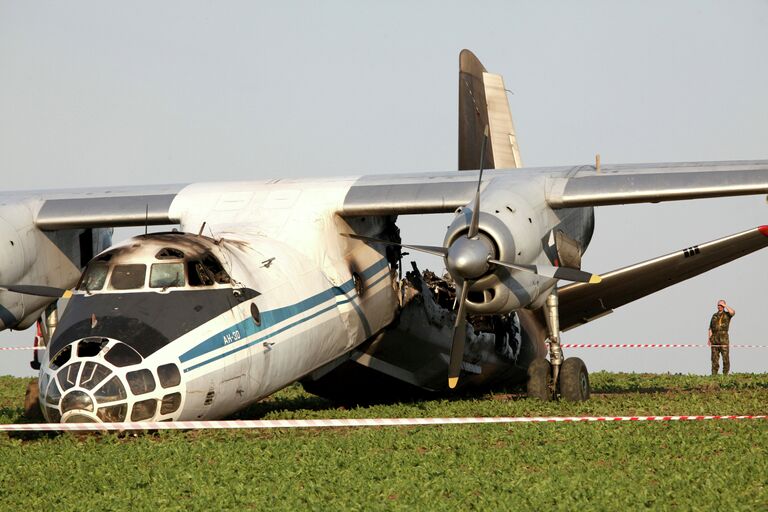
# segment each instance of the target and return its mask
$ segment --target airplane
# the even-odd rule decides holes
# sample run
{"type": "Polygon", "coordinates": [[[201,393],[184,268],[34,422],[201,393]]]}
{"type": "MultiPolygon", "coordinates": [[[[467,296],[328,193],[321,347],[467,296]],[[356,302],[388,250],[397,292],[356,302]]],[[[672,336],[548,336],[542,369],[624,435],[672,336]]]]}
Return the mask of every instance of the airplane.
{"type": "Polygon", "coordinates": [[[341,400],[418,397],[521,383],[537,399],[587,400],[590,395],[589,374],[582,359],[564,356],[559,333],[599,318],[628,303],[767,246],[768,226],[761,226],[598,275],[580,267],[594,231],[594,207],[768,193],[768,161],[698,162],[627,165],[587,165],[523,168],[502,76],[489,73],[473,53],[464,49],[459,58],[459,171],[312,179],[280,179],[174,185],[2,192],[0,205],[0,328],[20,330],[38,324],[40,351],[33,362],[40,375],[28,390],[25,411],[40,412],[46,421],[67,423],[222,419],[297,381],[312,393],[341,400]],[[401,214],[455,213],[441,247],[401,240],[396,220],[401,214]],[[403,275],[404,250],[428,252],[443,257],[447,273],[442,276],[413,267],[403,275]],[[111,236],[115,226],[180,226],[170,231],[142,234],[113,246],[111,236]]]}

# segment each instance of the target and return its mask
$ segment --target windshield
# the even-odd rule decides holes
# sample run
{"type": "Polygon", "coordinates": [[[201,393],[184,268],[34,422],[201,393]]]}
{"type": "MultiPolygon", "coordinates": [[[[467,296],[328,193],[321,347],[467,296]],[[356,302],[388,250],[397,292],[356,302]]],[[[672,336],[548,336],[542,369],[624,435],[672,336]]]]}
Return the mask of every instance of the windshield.
{"type": "Polygon", "coordinates": [[[79,290],[92,291],[101,290],[104,286],[109,268],[106,263],[91,263],[87,268],[78,287],[79,290]]]}
{"type": "Polygon", "coordinates": [[[142,288],[144,286],[146,270],[146,265],[142,264],[128,264],[124,265],[119,265],[115,266],[112,274],[110,283],[112,288],[122,290],[142,288]]]}
{"type": "Polygon", "coordinates": [[[189,252],[170,246],[158,249],[152,244],[145,248],[141,242],[129,246],[117,248],[98,256],[87,265],[76,288],[87,293],[109,291],[131,291],[150,290],[156,292],[164,292],[169,289],[176,290],[186,288],[204,288],[230,284],[232,280],[219,259],[212,252],[200,250],[189,252]]]}
{"type": "Polygon", "coordinates": [[[177,263],[156,263],[151,266],[149,286],[152,288],[157,288],[182,287],[185,285],[184,272],[184,265],[181,261],[177,263]]]}

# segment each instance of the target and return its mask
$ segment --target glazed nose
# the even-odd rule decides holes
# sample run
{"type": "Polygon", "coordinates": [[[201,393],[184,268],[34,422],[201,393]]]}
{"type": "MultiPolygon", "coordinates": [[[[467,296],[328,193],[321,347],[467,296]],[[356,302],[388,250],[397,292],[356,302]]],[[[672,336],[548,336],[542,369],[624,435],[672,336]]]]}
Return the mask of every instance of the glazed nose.
{"type": "Polygon", "coordinates": [[[183,402],[183,388],[180,369],[175,362],[149,364],[139,353],[121,341],[103,338],[85,338],[67,346],[51,359],[41,378],[41,399],[47,419],[52,422],[120,422],[125,421],[168,420],[178,416],[183,402]]]}

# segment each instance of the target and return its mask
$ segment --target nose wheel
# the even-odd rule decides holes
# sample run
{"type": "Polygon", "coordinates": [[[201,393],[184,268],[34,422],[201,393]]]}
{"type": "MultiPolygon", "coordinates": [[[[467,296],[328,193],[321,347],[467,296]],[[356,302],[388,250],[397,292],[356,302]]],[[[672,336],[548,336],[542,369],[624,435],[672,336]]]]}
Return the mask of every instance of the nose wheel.
{"type": "Polygon", "coordinates": [[[39,388],[38,379],[34,379],[28,383],[25,395],[24,406],[24,417],[27,421],[36,422],[40,422],[44,421],[39,398],[39,388]]]}
{"type": "Polygon", "coordinates": [[[558,396],[567,401],[584,401],[588,399],[591,393],[588,371],[584,362],[579,358],[570,358],[564,359],[559,337],[559,321],[558,298],[555,290],[548,296],[545,307],[545,315],[550,343],[549,345],[550,359],[537,359],[532,362],[528,369],[527,393],[529,397],[545,401],[549,400],[558,396]]]}

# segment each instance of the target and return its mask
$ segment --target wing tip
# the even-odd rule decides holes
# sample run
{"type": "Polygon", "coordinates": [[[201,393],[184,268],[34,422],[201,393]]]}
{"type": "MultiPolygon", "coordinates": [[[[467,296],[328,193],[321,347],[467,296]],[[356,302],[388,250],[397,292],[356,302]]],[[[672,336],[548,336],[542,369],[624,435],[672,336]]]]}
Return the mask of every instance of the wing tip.
{"type": "Polygon", "coordinates": [[[768,225],[762,225],[764,226],[759,226],[758,229],[764,236],[768,237],[768,225]]]}

